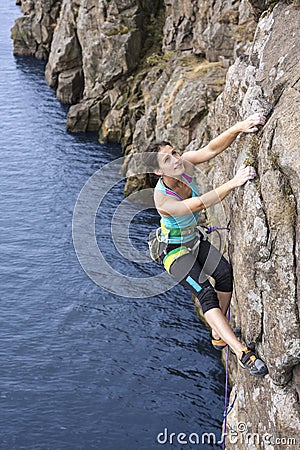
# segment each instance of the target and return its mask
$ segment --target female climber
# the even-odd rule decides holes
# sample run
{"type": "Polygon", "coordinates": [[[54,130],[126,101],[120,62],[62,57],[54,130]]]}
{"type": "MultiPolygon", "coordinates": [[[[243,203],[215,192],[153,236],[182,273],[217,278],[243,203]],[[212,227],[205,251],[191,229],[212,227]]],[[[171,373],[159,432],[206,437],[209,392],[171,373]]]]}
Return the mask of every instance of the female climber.
{"type": "Polygon", "coordinates": [[[265,125],[265,116],[261,114],[253,114],[243,121],[237,123],[214,139],[206,146],[197,151],[188,151],[180,155],[170,143],[164,141],[150,144],[145,155],[147,170],[159,176],[154,192],[154,200],[157,210],[161,217],[161,233],[160,240],[165,243],[165,249],[163,263],[166,270],[179,282],[185,286],[199,299],[205,319],[211,328],[212,345],[218,349],[224,349],[228,344],[237,357],[239,364],[251,374],[255,376],[265,376],[268,371],[264,362],[256,356],[254,352],[240,342],[229,325],[226,314],[231,299],[233,282],[231,265],[209,241],[205,239],[203,234],[196,228],[199,211],[207,208],[221,201],[234,189],[245,184],[248,180],[252,180],[256,175],[255,169],[250,166],[242,166],[233,178],[210,192],[200,195],[196,185],[193,180],[193,167],[213,158],[225,150],[241,132],[248,133],[256,132],[259,125],[265,125]],[[207,276],[212,277],[215,282],[213,287],[207,276]]]}

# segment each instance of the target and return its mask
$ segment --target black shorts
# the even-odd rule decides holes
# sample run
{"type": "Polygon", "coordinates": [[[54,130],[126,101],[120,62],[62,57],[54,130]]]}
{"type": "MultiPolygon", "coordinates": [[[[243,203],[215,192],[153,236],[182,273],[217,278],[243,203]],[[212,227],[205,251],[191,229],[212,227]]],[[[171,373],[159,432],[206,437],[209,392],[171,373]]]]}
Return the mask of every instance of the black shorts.
{"type": "MultiPolygon", "coordinates": [[[[170,268],[170,274],[183,285],[187,287],[199,300],[204,314],[212,308],[220,308],[218,299],[215,290],[223,292],[232,292],[233,287],[232,272],[232,268],[230,264],[218,250],[201,234],[200,237],[182,245],[181,248],[184,247],[191,249],[195,246],[196,242],[199,241],[198,247],[186,254],[175,259],[170,268]],[[215,280],[215,286],[213,287],[208,279],[208,275],[215,280]]],[[[166,251],[169,252],[179,247],[177,244],[169,244],[166,251]]]]}

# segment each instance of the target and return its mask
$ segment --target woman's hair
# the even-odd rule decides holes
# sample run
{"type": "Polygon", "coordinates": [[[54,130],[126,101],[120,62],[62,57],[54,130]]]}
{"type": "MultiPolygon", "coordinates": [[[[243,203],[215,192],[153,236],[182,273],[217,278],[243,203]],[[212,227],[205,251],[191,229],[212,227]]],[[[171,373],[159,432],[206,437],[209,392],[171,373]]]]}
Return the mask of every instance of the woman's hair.
{"type": "Polygon", "coordinates": [[[167,145],[171,146],[170,142],[165,141],[161,141],[159,142],[154,142],[150,144],[143,155],[144,162],[146,167],[147,175],[146,173],[147,181],[147,185],[148,183],[151,187],[155,187],[156,184],[159,178],[160,177],[153,172],[159,168],[158,158],[157,155],[161,148],[162,147],[167,145]]]}
{"type": "Polygon", "coordinates": [[[165,141],[161,141],[159,142],[154,142],[149,145],[145,152],[145,161],[147,169],[151,172],[159,168],[158,158],[157,155],[161,148],[168,145],[171,146],[170,142],[165,141]]]}

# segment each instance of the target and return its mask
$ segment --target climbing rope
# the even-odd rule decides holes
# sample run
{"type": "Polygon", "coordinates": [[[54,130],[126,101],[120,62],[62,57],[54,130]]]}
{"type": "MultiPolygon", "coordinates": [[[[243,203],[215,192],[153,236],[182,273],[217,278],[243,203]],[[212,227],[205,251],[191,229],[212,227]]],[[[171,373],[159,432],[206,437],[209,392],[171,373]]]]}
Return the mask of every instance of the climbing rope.
{"type": "MultiPolygon", "coordinates": [[[[233,406],[231,408],[229,412],[229,410],[228,406],[229,394],[229,348],[227,344],[226,351],[226,355],[225,384],[225,397],[224,402],[223,423],[223,433],[222,446],[222,450],[225,450],[226,442],[227,421],[227,417],[233,406]]],[[[230,322],[230,306],[228,309],[227,316],[228,322],[230,322]]]]}
{"type": "Polygon", "coordinates": [[[215,231],[217,233],[219,240],[219,251],[221,251],[222,247],[222,237],[220,231],[225,230],[229,232],[230,230],[230,220],[229,220],[226,227],[210,226],[202,226],[204,225],[200,226],[205,229],[206,234],[209,234],[215,231]]]}
{"type": "MultiPolygon", "coordinates": [[[[223,419],[222,442],[222,450],[225,450],[226,443],[227,421],[227,417],[233,408],[237,396],[236,392],[235,394],[232,403],[228,406],[229,400],[229,348],[227,344],[226,350],[226,354],[225,377],[225,383],[224,406],[223,419]]],[[[230,230],[230,220],[226,227],[210,226],[211,227],[205,226],[201,226],[207,231],[204,231],[208,234],[215,232],[217,233],[219,240],[219,251],[221,251],[223,242],[222,241],[222,237],[220,231],[225,230],[229,232],[230,230]]],[[[228,322],[230,322],[230,306],[228,309],[227,316],[228,322]]]]}

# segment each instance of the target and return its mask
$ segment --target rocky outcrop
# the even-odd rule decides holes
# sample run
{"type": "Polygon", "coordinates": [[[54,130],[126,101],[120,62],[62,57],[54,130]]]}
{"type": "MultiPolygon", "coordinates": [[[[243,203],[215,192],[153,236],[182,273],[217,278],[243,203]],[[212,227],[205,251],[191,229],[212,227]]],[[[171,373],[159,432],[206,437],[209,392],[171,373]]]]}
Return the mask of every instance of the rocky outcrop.
{"type": "MultiPolygon", "coordinates": [[[[226,69],[238,54],[245,51],[253,36],[255,27],[254,13],[248,0],[220,2],[213,2],[196,0],[179,2],[167,0],[155,0],[151,2],[144,0],[100,0],[66,0],[45,2],[22,0],[23,17],[17,20],[12,30],[15,54],[30,55],[47,58],[51,42],[51,50],[46,69],[46,82],[57,91],[57,98],[64,103],[72,104],[67,117],[67,130],[72,131],[99,131],[100,141],[120,141],[125,149],[132,145],[137,122],[145,112],[145,105],[147,99],[143,97],[143,87],[147,85],[150,92],[152,82],[154,91],[156,82],[168,65],[174,66],[186,56],[193,55],[200,62],[218,62],[226,69]],[[40,28],[44,31],[43,42],[40,36],[40,28]],[[47,17],[49,22],[45,28],[47,17]]],[[[223,75],[217,78],[217,91],[224,82],[225,69],[223,75]]]]}
{"type": "Polygon", "coordinates": [[[199,148],[225,129],[253,112],[264,111],[268,116],[267,124],[256,135],[241,135],[229,149],[212,162],[202,165],[198,180],[201,190],[207,190],[231,178],[237,166],[245,162],[257,167],[258,179],[237,190],[223,203],[208,211],[211,224],[224,224],[231,218],[231,230],[228,251],[234,267],[235,291],[232,311],[233,323],[241,324],[244,341],[255,347],[268,365],[269,375],[261,380],[252,378],[238,368],[234,359],[229,359],[234,391],[238,397],[228,419],[227,449],[269,449],[281,448],[275,440],[282,439],[282,448],[295,448],[287,438],[299,440],[300,350],[299,297],[299,236],[300,160],[298,147],[299,137],[299,47],[300,10],[298,1],[217,0],[213,2],[204,0],[160,0],[149,2],[142,0],[68,0],[43,2],[22,1],[23,18],[17,20],[13,33],[16,54],[47,55],[52,42],[45,77],[61,101],[73,104],[68,112],[67,126],[70,131],[98,130],[100,140],[121,142],[127,157],[127,172],[126,195],[147,185],[145,176],[136,176],[133,155],[144,150],[152,140],[168,140],[182,150],[199,148]],[[46,21],[46,6],[53,20],[54,34],[44,32],[42,41],[37,32],[46,21]],[[269,440],[262,441],[266,432],[269,440]]]}
{"type": "Polygon", "coordinates": [[[12,32],[15,55],[29,55],[48,60],[46,71],[46,82],[57,91],[57,98],[64,103],[75,104],[69,114],[67,126],[70,131],[98,130],[102,120],[113,107],[116,99],[120,94],[115,88],[115,84],[119,79],[122,88],[127,85],[127,78],[138,65],[147,46],[151,45],[151,39],[147,38],[151,31],[150,21],[159,14],[159,10],[163,4],[162,0],[155,0],[151,2],[144,0],[73,0],[59,0],[36,1],[22,0],[21,10],[25,16],[16,20],[12,32]]]}
{"type": "MultiPolygon", "coordinates": [[[[224,86],[226,70],[220,62],[212,63],[192,55],[186,57],[170,59],[166,68],[162,69],[155,68],[149,72],[141,84],[141,88],[145,104],[145,114],[137,121],[132,139],[131,153],[144,151],[152,140],[165,140],[176,143],[177,148],[183,151],[191,142],[197,139],[197,143],[202,141],[207,132],[204,126],[209,106],[221,92],[224,86]]],[[[138,169],[128,161],[127,180],[125,191],[128,196],[137,187],[144,188],[146,179],[142,177],[135,178],[130,175],[138,173],[138,169]]]]}
{"type": "MultiPolygon", "coordinates": [[[[238,2],[174,1],[166,1],[166,20],[164,28],[163,41],[164,57],[160,59],[153,69],[148,70],[145,80],[141,84],[141,92],[145,109],[145,113],[135,125],[131,140],[129,149],[131,153],[143,151],[154,138],[158,140],[164,139],[175,143],[179,149],[192,148],[194,143],[198,146],[203,144],[211,136],[210,129],[206,122],[209,106],[223,89],[226,74],[230,61],[234,59],[235,55],[245,51],[250,47],[256,26],[253,9],[247,1],[238,2]]],[[[138,187],[142,189],[146,181],[144,177],[134,177],[130,175],[136,171],[136,167],[129,165],[128,178],[125,188],[127,196],[138,187]]]]}
{"type": "Polygon", "coordinates": [[[57,91],[57,98],[64,103],[75,103],[80,100],[82,96],[83,86],[82,57],[81,45],[78,38],[77,29],[77,21],[79,9],[79,2],[75,2],[63,1],[61,8],[59,20],[55,30],[52,42],[51,51],[46,68],[46,82],[57,91]]]}
{"type": "Polygon", "coordinates": [[[205,0],[201,1],[195,0],[190,1],[166,1],[166,23],[164,37],[164,49],[169,49],[192,50],[195,54],[204,56],[208,61],[218,61],[220,57],[231,59],[235,58],[240,54],[244,52],[255,29],[255,23],[252,9],[247,1],[240,1],[230,0],[225,2],[220,0],[214,1],[205,0]]]}
{"type": "Polygon", "coordinates": [[[21,5],[22,17],[15,20],[14,26],[12,29],[12,38],[14,42],[14,55],[19,56],[33,56],[39,59],[46,59],[48,58],[54,30],[56,26],[61,5],[61,0],[20,0],[16,2],[21,5]]]}
{"type": "MultiPolygon", "coordinates": [[[[77,20],[77,37],[81,47],[83,80],[84,87],[82,101],[70,108],[67,120],[67,129],[71,131],[100,131],[100,137],[102,141],[121,141],[123,136],[132,135],[131,127],[125,120],[129,113],[128,108],[129,97],[135,102],[133,92],[137,89],[134,84],[139,82],[139,78],[132,74],[138,66],[149,44],[147,37],[147,30],[150,25],[151,18],[158,16],[162,1],[157,0],[150,2],[143,0],[129,0],[101,1],[81,0],[77,20]]],[[[55,73],[57,69],[50,58],[47,73],[55,73]]],[[[61,42],[66,34],[57,30],[57,39],[61,42]]],[[[134,118],[137,104],[133,108],[133,116],[134,118]]],[[[58,49],[55,45],[53,52],[57,53],[58,49]]],[[[126,146],[126,139],[121,142],[126,146]]],[[[62,20],[66,16],[62,13],[62,20]]],[[[69,21],[66,19],[66,28],[69,21]]]]}

